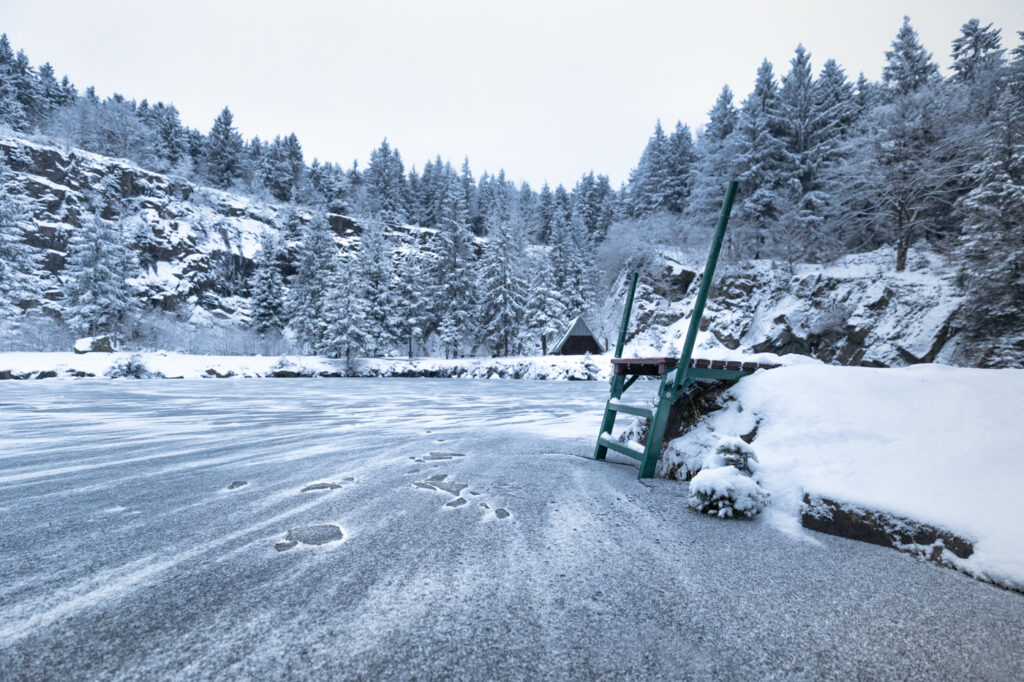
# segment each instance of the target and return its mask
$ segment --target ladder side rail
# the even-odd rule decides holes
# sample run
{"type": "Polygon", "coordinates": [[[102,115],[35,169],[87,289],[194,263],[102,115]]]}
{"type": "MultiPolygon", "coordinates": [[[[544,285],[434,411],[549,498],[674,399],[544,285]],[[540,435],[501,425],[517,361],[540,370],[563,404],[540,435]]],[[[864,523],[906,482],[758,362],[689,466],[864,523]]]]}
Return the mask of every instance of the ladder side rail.
{"type": "Polygon", "coordinates": [[[617,341],[614,354],[614,358],[621,358],[623,350],[632,308],[638,277],[638,272],[632,272],[630,278],[630,282],[617,341]]]}
{"type": "Polygon", "coordinates": [[[727,190],[720,217],[715,233],[704,271],[699,291],[696,299],[683,349],[673,383],[673,387],[677,389],[683,385],[689,370],[689,365],[710,287],[719,256],[725,232],[731,212],[738,185],[737,181],[730,181],[727,190]]]}

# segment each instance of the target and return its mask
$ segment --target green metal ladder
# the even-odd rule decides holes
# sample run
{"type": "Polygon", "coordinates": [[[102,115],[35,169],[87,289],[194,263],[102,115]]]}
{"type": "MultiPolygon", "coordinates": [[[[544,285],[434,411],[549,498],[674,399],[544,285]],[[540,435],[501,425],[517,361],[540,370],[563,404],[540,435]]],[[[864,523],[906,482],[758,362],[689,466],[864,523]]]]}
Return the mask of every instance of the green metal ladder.
{"type": "Polygon", "coordinates": [[[712,243],[695,303],[683,349],[678,361],[674,358],[637,358],[623,359],[622,355],[638,277],[636,272],[631,274],[625,306],[614,355],[610,394],[605,410],[594,456],[596,460],[604,460],[609,449],[638,460],[640,464],[638,478],[649,478],[653,476],[659,458],[671,407],[689,388],[696,379],[736,380],[761,368],[770,366],[756,363],[692,360],[692,354],[737,189],[737,184],[734,180],[728,186],[721,214],[712,243]],[[661,376],[656,408],[652,410],[646,407],[625,404],[620,401],[623,394],[641,376],[661,376]],[[623,413],[646,418],[649,423],[646,440],[643,444],[634,441],[620,442],[611,436],[618,413],[623,413]]]}

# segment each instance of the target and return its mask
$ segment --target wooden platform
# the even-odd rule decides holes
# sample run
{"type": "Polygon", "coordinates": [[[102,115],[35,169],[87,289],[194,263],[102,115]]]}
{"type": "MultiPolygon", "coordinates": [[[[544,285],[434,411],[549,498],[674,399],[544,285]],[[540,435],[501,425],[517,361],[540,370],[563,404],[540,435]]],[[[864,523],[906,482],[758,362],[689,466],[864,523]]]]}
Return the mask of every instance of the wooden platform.
{"type": "MultiPolygon", "coordinates": [[[[649,376],[661,376],[677,366],[679,359],[672,357],[650,357],[648,358],[615,358],[611,360],[614,374],[649,376]]],[[[699,369],[751,372],[761,369],[774,369],[779,364],[725,360],[691,359],[688,367],[699,369]]]]}

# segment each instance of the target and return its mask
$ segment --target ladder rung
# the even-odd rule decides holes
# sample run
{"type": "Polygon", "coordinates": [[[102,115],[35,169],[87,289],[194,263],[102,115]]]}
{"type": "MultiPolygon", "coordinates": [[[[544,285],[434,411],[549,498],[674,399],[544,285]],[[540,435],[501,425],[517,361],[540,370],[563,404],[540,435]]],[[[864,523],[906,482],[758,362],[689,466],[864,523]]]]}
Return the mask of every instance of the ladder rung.
{"type": "Polygon", "coordinates": [[[639,444],[632,442],[622,443],[604,435],[599,436],[599,444],[607,448],[628,456],[635,459],[640,460],[643,455],[643,449],[633,449],[639,444]]]}
{"type": "Polygon", "coordinates": [[[645,407],[630,405],[618,402],[609,401],[607,405],[608,409],[638,416],[648,419],[653,419],[653,412],[649,409],[645,407]]]}

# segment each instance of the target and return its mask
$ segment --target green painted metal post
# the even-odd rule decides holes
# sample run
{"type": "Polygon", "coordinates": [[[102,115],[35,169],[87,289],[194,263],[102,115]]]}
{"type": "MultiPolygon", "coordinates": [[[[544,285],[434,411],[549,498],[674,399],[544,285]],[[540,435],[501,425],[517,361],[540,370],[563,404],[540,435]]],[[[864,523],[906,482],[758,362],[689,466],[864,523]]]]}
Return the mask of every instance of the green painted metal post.
{"type": "MultiPolygon", "coordinates": [[[[615,358],[620,358],[623,351],[626,336],[638,278],[638,273],[632,272],[631,277],[614,355],[615,358]]],[[[606,407],[602,422],[599,437],[594,456],[595,460],[604,460],[607,453],[607,448],[600,444],[600,435],[604,433],[612,433],[617,413],[606,407]]],[[[620,374],[613,374],[611,380],[610,400],[620,398],[626,387],[625,385],[626,377],[620,374]]]]}
{"type": "Polygon", "coordinates": [[[633,272],[630,277],[630,281],[621,324],[614,354],[614,358],[621,358],[625,341],[638,278],[638,272],[633,272]]]}
{"type": "Polygon", "coordinates": [[[685,380],[708,294],[718,260],[721,247],[735,197],[738,185],[737,181],[730,181],[728,186],[719,221],[715,233],[704,271],[699,291],[696,299],[683,349],[673,383],[673,388],[677,390],[682,386],[685,380]]]}

